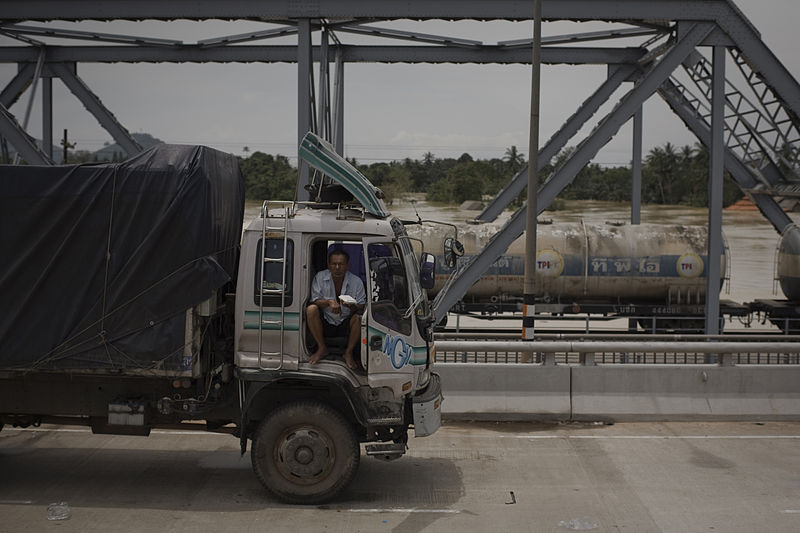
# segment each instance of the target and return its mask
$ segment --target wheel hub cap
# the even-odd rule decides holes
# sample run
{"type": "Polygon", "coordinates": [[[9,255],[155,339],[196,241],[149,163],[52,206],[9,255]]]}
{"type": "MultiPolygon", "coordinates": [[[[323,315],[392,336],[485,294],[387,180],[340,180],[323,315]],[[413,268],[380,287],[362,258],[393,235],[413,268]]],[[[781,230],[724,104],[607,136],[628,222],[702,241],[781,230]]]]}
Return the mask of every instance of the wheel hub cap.
{"type": "Polygon", "coordinates": [[[278,452],[280,468],[284,474],[292,478],[316,479],[325,475],[333,459],[333,447],[325,435],[310,429],[300,429],[286,435],[280,444],[278,452]]]}

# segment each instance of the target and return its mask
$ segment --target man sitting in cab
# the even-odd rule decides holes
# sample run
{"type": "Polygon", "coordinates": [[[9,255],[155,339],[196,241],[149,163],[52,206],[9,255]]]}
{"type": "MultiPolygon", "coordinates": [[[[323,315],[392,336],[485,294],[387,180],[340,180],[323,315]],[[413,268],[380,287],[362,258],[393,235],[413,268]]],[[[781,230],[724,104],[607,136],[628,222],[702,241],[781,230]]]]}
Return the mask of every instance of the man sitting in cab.
{"type": "Polygon", "coordinates": [[[311,298],[312,303],[306,308],[306,317],[310,331],[318,347],[309,360],[310,364],[315,364],[326,357],[329,351],[324,338],[337,337],[347,337],[347,343],[343,358],[350,369],[357,370],[361,368],[361,361],[355,359],[353,353],[359,341],[361,320],[360,315],[364,309],[366,301],[366,293],[361,279],[349,271],[349,255],[343,249],[333,249],[328,256],[327,269],[316,274],[312,283],[311,298]]]}

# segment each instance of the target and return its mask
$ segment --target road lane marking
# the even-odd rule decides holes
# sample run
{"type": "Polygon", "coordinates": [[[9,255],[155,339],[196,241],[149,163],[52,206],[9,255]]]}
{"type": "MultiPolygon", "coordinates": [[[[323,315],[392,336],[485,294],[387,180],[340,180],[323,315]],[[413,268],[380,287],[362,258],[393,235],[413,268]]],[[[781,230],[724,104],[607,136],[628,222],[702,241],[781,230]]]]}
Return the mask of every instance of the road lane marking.
{"type": "Polygon", "coordinates": [[[567,439],[626,440],[664,440],[677,439],[681,440],[692,439],[700,439],[704,440],[717,439],[735,439],[740,440],[763,439],[800,439],[800,435],[709,435],[705,436],[697,435],[688,435],[684,436],[676,435],[610,435],[606,436],[600,435],[568,435],[558,436],[536,435],[524,436],[526,435],[500,435],[499,438],[505,438],[526,439],[531,440],[560,438],[567,439]]]}
{"type": "MultiPolygon", "coordinates": [[[[90,428],[6,428],[2,432],[46,432],[69,433],[92,433],[90,428]]],[[[199,430],[165,430],[153,429],[150,434],[171,435],[209,435],[230,437],[230,433],[222,433],[199,430]]],[[[127,435],[105,434],[99,434],[97,435],[116,436],[125,436],[127,435]]]]}
{"type": "Polygon", "coordinates": [[[452,514],[457,514],[461,513],[461,510],[447,509],[436,509],[414,508],[372,508],[368,509],[347,509],[347,511],[357,513],[429,513],[452,514]]]}

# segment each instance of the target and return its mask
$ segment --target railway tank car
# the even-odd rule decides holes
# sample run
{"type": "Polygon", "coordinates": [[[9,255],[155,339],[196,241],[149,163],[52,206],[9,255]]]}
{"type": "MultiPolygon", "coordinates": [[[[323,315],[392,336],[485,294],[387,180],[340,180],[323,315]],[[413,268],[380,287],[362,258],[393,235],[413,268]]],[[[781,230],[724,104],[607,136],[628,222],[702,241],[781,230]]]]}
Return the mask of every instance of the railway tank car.
{"type": "Polygon", "coordinates": [[[782,291],[788,300],[795,302],[800,302],[800,227],[794,224],[792,224],[784,231],[779,242],[777,254],[777,263],[776,267],[778,280],[782,291]]]}
{"type": "Polygon", "coordinates": [[[759,322],[767,320],[787,334],[800,335],[800,227],[794,223],[784,229],[778,242],[775,260],[775,271],[776,279],[786,299],[758,299],[748,303],[749,310],[756,315],[759,322]]]}
{"type": "MultiPolygon", "coordinates": [[[[579,222],[540,224],[537,235],[536,278],[536,291],[539,301],[568,303],[575,310],[590,303],[623,304],[649,304],[663,308],[667,306],[693,306],[689,314],[702,313],[706,290],[707,230],[705,226],[648,224],[591,224],[579,222]]],[[[509,248],[468,291],[462,301],[471,303],[491,303],[521,301],[524,275],[524,236],[514,242],[509,248]]],[[[465,247],[465,255],[459,261],[464,261],[482,249],[497,229],[487,226],[477,226],[458,233],[458,238],[465,247]]],[[[439,291],[455,267],[448,267],[441,254],[437,256],[437,281],[432,293],[439,291]]],[[[727,250],[725,245],[722,256],[720,288],[725,277],[727,250]]],[[[677,314],[678,310],[674,308],[668,313],[677,314]]]]}

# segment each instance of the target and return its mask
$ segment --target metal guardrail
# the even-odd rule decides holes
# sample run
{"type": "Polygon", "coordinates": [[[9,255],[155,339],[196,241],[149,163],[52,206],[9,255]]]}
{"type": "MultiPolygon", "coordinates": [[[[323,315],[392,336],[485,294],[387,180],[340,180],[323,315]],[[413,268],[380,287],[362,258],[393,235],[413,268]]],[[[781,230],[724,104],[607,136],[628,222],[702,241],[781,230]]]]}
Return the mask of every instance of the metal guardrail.
{"type": "Polygon", "coordinates": [[[748,364],[800,364],[800,342],[758,341],[734,341],[726,338],[712,341],[636,340],[559,340],[537,341],[469,340],[436,340],[436,362],[465,363],[539,363],[545,365],[568,364],[581,365],[614,364],[716,364],[724,366],[748,364]]]}

